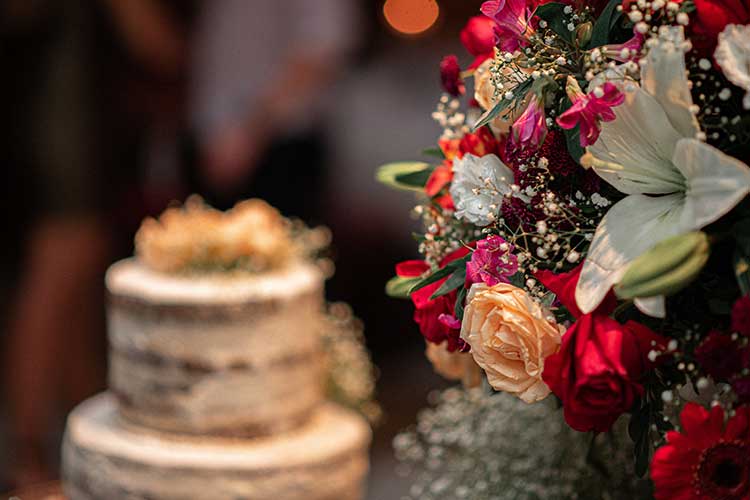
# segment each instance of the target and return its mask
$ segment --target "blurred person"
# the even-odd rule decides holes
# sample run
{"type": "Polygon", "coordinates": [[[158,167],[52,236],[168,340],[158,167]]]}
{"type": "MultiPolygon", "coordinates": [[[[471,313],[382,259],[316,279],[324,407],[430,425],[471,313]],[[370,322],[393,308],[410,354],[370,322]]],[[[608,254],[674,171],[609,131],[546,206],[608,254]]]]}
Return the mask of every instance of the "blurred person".
{"type": "Polygon", "coordinates": [[[61,413],[103,386],[103,273],[112,256],[112,207],[131,172],[117,157],[119,136],[114,134],[126,121],[112,101],[119,89],[116,50],[109,50],[110,37],[119,41],[137,63],[155,73],[176,74],[184,61],[184,42],[165,8],[153,0],[5,0],[0,2],[1,60],[6,67],[2,91],[8,118],[3,124],[4,151],[18,184],[6,186],[5,212],[28,223],[22,251],[23,258],[9,315],[5,365],[10,433],[10,481],[17,487],[55,478],[48,455],[50,437],[61,427],[61,413]],[[29,213],[17,210],[24,201],[29,213]]]}
{"type": "Polygon", "coordinates": [[[358,33],[356,9],[357,3],[352,0],[213,0],[204,2],[193,46],[195,57],[192,67],[191,115],[195,143],[188,173],[190,186],[218,207],[227,208],[239,198],[262,197],[288,215],[300,216],[309,221],[316,221],[323,187],[324,165],[324,131],[317,114],[327,88],[343,65],[358,33]]]}

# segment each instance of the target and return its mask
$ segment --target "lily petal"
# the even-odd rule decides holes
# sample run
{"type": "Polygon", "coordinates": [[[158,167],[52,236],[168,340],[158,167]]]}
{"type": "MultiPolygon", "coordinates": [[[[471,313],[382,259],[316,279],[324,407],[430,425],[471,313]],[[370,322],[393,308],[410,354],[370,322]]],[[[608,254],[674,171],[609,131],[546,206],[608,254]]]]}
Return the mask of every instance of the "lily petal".
{"type": "Polygon", "coordinates": [[[672,163],[675,144],[681,137],[671,124],[667,116],[656,99],[641,89],[625,93],[625,102],[614,109],[616,117],[614,121],[603,123],[601,133],[597,142],[589,148],[587,158],[597,174],[625,194],[662,194],[673,193],[684,189],[684,178],[672,163]]]}
{"type": "Polygon", "coordinates": [[[620,281],[629,263],[662,240],[689,230],[681,225],[682,214],[685,196],[681,193],[652,197],[639,194],[631,195],[615,204],[604,217],[596,231],[583,266],[575,295],[578,306],[584,314],[592,312],[602,301],[613,285],[620,281]]]}
{"type": "Polygon", "coordinates": [[[650,50],[647,58],[641,66],[641,83],[646,92],[655,97],[665,112],[674,129],[684,137],[693,138],[700,130],[696,117],[690,110],[693,103],[688,81],[684,55],[689,45],[685,41],[683,27],[672,27],[660,29],[661,43],[657,44],[650,50]]]}
{"type": "Polygon", "coordinates": [[[686,178],[687,184],[686,196],[681,225],[692,230],[701,228],[719,219],[745,198],[750,190],[750,168],[742,162],[727,155],[714,147],[694,139],[682,139],[676,144],[673,162],[686,178]]]}
{"type": "Polygon", "coordinates": [[[655,296],[657,297],[639,298],[635,298],[634,303],[638,310],[647,315],[658,318],[664,318],[666,315],[666,311],[665,296],[655,296]]]}

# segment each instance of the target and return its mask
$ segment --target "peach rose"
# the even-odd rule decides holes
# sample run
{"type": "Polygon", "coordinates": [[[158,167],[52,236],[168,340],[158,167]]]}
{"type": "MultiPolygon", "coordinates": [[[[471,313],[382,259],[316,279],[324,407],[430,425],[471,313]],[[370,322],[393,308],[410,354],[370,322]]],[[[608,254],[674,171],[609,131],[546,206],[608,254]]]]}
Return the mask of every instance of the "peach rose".
{"type": "Polygon", "coordinates": [[[501,283],[491,287],[481,284],[474,284],[469,293],[460,336],[471,346],[471,354],[478,365],[485,371],[491,386],[497,390],[515,394],[528,404],[544,399],[551,391],[541,378],[545,359],[557,351],[561,342],[561,327],[557,325],[552,314],[531,298],[525,291],[506,283],[501,283]]]}
{"type": "Polygon", "coordinates": [[[451,352],[447,350],[446,341],[438,345],[431,342],[426,342],[426,356],[431,363],[436,373],[449,380],[460,380],[466,388],[477,387],[481,381],[481,370],[469,353],[455,352],[451,352]]]}

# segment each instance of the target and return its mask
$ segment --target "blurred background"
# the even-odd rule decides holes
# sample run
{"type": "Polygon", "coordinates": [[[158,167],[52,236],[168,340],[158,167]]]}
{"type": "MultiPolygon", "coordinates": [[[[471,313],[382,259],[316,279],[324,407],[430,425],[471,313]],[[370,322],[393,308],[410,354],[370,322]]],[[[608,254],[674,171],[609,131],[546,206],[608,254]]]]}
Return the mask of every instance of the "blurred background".
{"type": "Polygon", "coordinates": [[[333,230],[337,273],[328,285],[328,299],[348,301],[365,323],[368,344],[381,373],[377,392],[386,416],[376,431],[369,499],[398,499],[409,487],[397,478],[390,444],[395,433],[413,422],[429,391],[442,385],[423,356],[424,342],[411,320],[412,304],[387,298],[382,290],[397,261],[415,257],[416,244],[411,240],[413,195],[389,191],[374,182],[374,168],[389,161],[419,159],[421,149],[434,146],[441,129],[429,118],[440,95],[438,63],[445,53],[463,54],[457,35],[468,17],[478,12],[480,0],[0,0],[1,196],[4,242],[0,247],[0,342],[2,394],[0,401],[0,492],[56,478],[57,452],[66,414],[74,405],[106,386],[103,274],[109,263],[132,254],[132,239],[143,217],[158,214],[172,202],[197,192],[218,208],[228,208],[239,199],[256,196],[311,224],[324,223],[333,230]]]}

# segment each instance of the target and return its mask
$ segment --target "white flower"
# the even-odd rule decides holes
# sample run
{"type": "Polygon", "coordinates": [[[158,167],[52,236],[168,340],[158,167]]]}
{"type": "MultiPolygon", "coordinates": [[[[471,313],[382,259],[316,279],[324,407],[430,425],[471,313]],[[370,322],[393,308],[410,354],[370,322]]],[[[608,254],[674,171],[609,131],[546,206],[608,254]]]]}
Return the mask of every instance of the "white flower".
{"type": "Polygon", "coordinates": [[[467,153],[460,159],[455,160],[453,165],[454,177],[450,189],[450,193],[456,207],[455,217],[464,219],[479,226],[486,226],[493,222],[505,195],[510,194],[514,179],[512,171],[494,154],[486,155],[481,158],[467,153]]]}
{"type": "MultiPolygon", "coordinates": [[[[650,52],[642,68],[641,87],[627,94],[625,102],[614,109],[616,116],[614,121],[602,124],[602,132],[597,142],[589,148],[582,161],[613,186],[628,196],[614,205],[602,220],[593,238],[576,291],[576,301],[584,314],[593,311],[601,302],[613,285],[619,282],[632,261],[664,239],[704,227],[728,212],[750,192],[750,169],[747,165],[696,139],[700,130],[690,109],[692,105],[685,68],[682,29],[669,33],[672,39],[662,39],[650,52]]],[[[636,304],[643,312],[655,316],[664,316],[664,297],[636,298],[636,304]]]]}
{"type": "Polygon", "coordinates": [[[750,109],[750,25],[744,26],[730,24],[718,35],[718,44],[714,54],[714,58],[729,81],[746,91],[743,103],[744,109],[750,109]]]}

